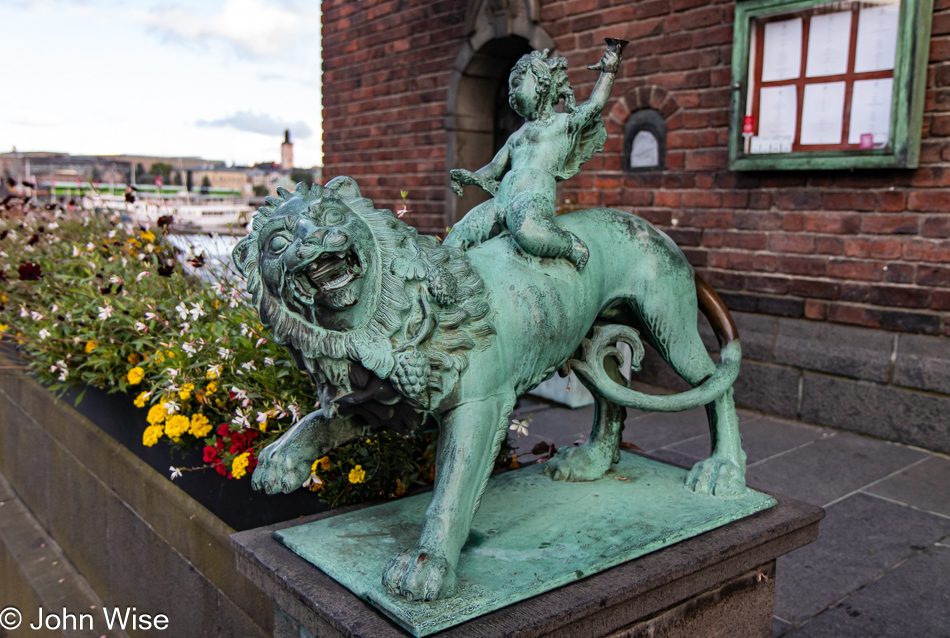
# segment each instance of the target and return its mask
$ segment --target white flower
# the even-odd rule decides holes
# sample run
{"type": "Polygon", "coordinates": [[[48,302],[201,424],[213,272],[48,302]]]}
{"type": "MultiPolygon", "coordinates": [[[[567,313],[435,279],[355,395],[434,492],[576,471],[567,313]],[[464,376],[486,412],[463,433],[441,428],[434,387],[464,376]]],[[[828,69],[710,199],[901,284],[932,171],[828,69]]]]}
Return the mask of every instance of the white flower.
{"type": "Polygon", "coordinates": [[[140,261],[144,261],[146,257],[147,256],[143,253],[138,253],[136,256],[136,258],[140,261]]]}
{"type": "Polygon", "coordinates": [[[56,313],[59,309],[59,308],[58,304],[54,304],[50,309],[51,313],[56,313]]]}
{"type": "Polygon", "coordinates": [[[51,333],[44,328],[39,331],[38,335],[41,340],[44,340],[50,336],[51,336],[51,333]]]}
{"type": "Polygon", "coordinates": [[[195,321],[200,317],[206,315],[206,313],[203,309],[200,303],[192,303],[192,307],[189,311],[192,317],[192,320],[195,321]]]}
{"type": "Polygon", "coordinates": [[[116,236],[116,232],[113,228],[113,230],[110,230],[108,234],[107,233],[108,238],[113,238],[116,236]]]}
{"type": "Polygon", "coordinates": [[[95,263],[91,261],[87,261],[87,265],[93,270],[97,269],[96,268],[96,264],[95,263]]]}
{"type": "Polygon", "coordinates": [[[305,488],[314,485],[319,487],[324,485],[324,480],[314,474],[311,474],[308,478],[301,486],[305,488]]]}
{"type": "Polygon", "coordinates": [[[107,320],[114,312],[113,308],[107,304],[106,306],[102,307],[98,307],[98,318],[103,321],[107,320]]]}
{"type": "Polygon", "coordinates": [[[77,257],[80,255],[80,251],[78,247],[79,246],[74,245],[72,249],[72,255],[73,257],[77,257]]]}
{"type": "Polygon", "coordinates": [[[54,230],[58,228],[59,227],[58,223],[54,222],[51,223],[47,225],[49,230],[54,230]]]}
{"type": "Polygon", "coordinates": [[[140,282],[143,279],[150,276],[150,271],[141,271],[136,277],[136,282],[140,282]]]}
{"type": "Polygon", "coordinates": [[[243,368],[249,372],[257,369],[253,360],[252,360],[245,363],[242,363],[241,366],[243,368]]]}
{"type": "Polygon", "coordinates": [[[249,328],[246,324],[242,323],[240,327],[241,333],[242,336],[246,336],[249,332],[249,328]]]}
{"type": "Polygon", "coordinates": [[[146,332],[148,331],[148,327],[142,322],[138,321],[136,321],[134,325],[136,331],[141,332],[146,332]]]}
{"type": "Polygon", "coordinates": [[[257,412],[256,421],[257,423],[262,424],[266,422],[270,415],[266,412],[257,412]]]}
{"type": "Polygon", "coordinates": [[[226,359],[230,358],[231,354],[231,350],[224,348],[218,348],[218,354],[221,358],[226,359]]]}
{"type": "Polygon", "coordinates": [[[189,358],[197,352],[193,345],[189,343],[183,343],[182,346],[182,350],[188,354],[189,358]]]}
{"type": "Polygon", "coordinates": [[[301,411],[299,406],[296,402],[289,404],[288,409],[293,416],[292,423],[296,423],[300,420],[301,416],[301,411]]]}
{"type": "Polygon", "coordinates": [[[150,312],[145,312],[145,317],[146,321],[157,320],[159,316],[154,313],[150,312]]]}
{"type": "Polygon", "coordinates": [[[180,319],[187,319],[189,312],[184,302],[182,302],[176,306],[175,310],[178,314],[180,319]]]}
{"type": "Polygon", "coordinates": [[[95,246],[92,242],[88,242],[86,246],[86,250],[91,251],[95,250],[95,246]]]}
{"type": "Polygon", "coordinates": [[[247,396],[246,391],[238,388],[236,386],[232,386],[230,392],[234,394],[234,398],[239,399],[245,399],[247,396]]]}
{"type": "Polygon", "coordinates": [[[181,468],[177,468],[173,466],[169,466],[170,475],[170,479],[173,480],[182,476],[181,468]]]}
{"type": "Polygon", "coordinates": [[[264,365],[267,366],[273,366],[274,364],[274,359],[270,357],[265,357],[264,360],[264,365]]]}
{"type": "Polygon", "coordinates": [[[170,376],[169,377],[173,379],[177,377],[179,373],[179,369],[175,369],[169,368],[170,369],[166,369],[166,373],[170,376]]]}
{"type": "Polygon", "coordinates": [[[111,276],[109,280],[111,283],[116,284],[120,284],[124,281],[122,279],[116,276],[111,276]]]}
{"type": "Polygon", "coordinates": [[[44,315],[41,314],[33,310],[30,314],[31,318],[35,321],[38,321],[44,318],[44,315]]]}
{"type": "Polygon", "coordinates": [[[219,364],[215,364],[209,366],[207,370],[207,376],[210,378],[219,378],[223,367],[219,364]]]}
{"type": "Polygon", "coordinates": [[[162,403],[163,407],[168,415],[174,414],[179,411],[180,407],[179,403],[172,401],[162,403]]]}
{"type": "Polygon", "coordinates": [[[532,418],[530,416],[525,419],[513,419],[509,428],[509,430],[515,431],[519,436],[524,435],[528,435],[528,427],[532,418]]]}
{"type": "Polygon", "coordinates": [[[58,378],[59,381],[66,381],[69,375],[69,373],[67,369],[66,368],[62,368],[60,374],[58,378]]]}
{"type": "Polygon", "coordinates": [[[255,344],[255,348],[261,348],[259,347],[267,342],[268,341],[264,338],[259,338],[255,344]]]}
{"type": "Polygon", "coordinates": [[[231,419],[231,423],[240,427],[249,427],[250,425],[249,421],[246,414],[239,408],[235,409],[235,417],[231,419]]]}
{"type": "Polygon", "coordinates": [[[23,318],[29,317],[31,313],[24,306],[20,306],[20,317],[23,318]]]}

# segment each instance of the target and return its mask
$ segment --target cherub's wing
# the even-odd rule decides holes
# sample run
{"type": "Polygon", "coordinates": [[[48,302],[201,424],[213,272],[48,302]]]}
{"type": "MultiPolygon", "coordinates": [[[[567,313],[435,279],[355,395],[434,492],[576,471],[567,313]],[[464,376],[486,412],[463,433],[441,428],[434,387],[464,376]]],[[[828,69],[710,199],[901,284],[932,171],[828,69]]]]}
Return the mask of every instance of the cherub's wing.
{"type": "Polygon", "coordinates": [[[559,173],[555,176],[557,180],[565,180],[579,173],[582,165],[592,157],[597,152],[602,150],[607,137],[606,127],[599,115],[590,120],[577,132],[573,149],[568,155],[559,173]]]}

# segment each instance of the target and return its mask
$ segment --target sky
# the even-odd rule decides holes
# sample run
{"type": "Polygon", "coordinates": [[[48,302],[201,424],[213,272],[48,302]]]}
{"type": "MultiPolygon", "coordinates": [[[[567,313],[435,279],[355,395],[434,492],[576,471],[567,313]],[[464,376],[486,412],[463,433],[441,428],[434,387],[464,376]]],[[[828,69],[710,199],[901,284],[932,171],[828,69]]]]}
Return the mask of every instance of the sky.
{"type": "Polygon", "coordinates": [[[205,0],[186,2],[175,0],[0,0],[0,151],[55,151],[76,154],[135,154],[173,157],[195,156],[242,165],[279,160],[284,129],[291,129],[295,166],[307,167],[322,164],[320,24],[319,0],[205,0]]]}

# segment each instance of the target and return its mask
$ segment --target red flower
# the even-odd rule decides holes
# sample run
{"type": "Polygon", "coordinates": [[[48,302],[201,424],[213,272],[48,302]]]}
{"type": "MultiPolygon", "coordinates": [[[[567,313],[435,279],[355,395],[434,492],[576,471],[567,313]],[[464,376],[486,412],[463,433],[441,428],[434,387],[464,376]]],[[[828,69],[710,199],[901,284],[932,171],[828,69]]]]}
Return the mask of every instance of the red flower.
{"type": "Polygon", "coordinates": [[[213,446],[205,446],[204,451],[203,458],[204,462],[209,463],[217,459],[218,455],[218,450],[213,446]]]}
{"type": "Polygon", "coordinates": [[[223,476],[227,476],[230,478],[230,474],[227,470],[222,463],[219,463],[214,466],[216,470],[219,474],[223,476]]]}
{"type": "Polygon", "coordinates": [[[24,262],[18,267],[19,277],[20,280],[29,281],[34,281],[39,280],[42,275],[42,271],[40,265],[29,262],[24,262]]]}
{"type": "Polygon", "coordinates": [[[231,431],[229,424],[223,423],[219,425],[217,432],[219,436],[225,437],[229,436],[231,431]]]}

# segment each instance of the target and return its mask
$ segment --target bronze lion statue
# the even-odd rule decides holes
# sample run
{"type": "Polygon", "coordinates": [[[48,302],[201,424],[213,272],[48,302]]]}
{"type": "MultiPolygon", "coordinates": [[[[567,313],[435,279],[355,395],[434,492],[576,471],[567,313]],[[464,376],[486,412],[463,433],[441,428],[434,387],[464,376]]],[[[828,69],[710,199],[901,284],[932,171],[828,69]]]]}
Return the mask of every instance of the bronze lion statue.
{"type": "Polygon", "coordinates": [[[435,484],[418,543],[396,555],[381,575],[388,592],[414,601],[451,597],[456,589],[456,565],[500,446],[507,434],[508,418],[517,398],[569,364],[596,398],[597,410],[590,441],[577,447],[562,449],[544,470],[553,480],[588,481],[600,479],[617,459],[626,407],[670,412],[706,405],[713,444],[710,457],[696,464],[688,475],[685,488],[722,496],[744,493],[745,462],[731,390],[738,371],[741,352],[735,327],[720,299],[694,272],[681,251],[665,234],[634,214],[612,209],[585,210],[556,217],[556,223],[590,247],[590,259],[582,272],[567,260],[537,257],[522,251],[506,232],[464,251],[423,235],[362,196],[354,180],[340,176],[325,185],[280,192],[255,215],[250,234],[238,243],[233,255],[263,322],[314,382],[321,406],[263,451],[252,480],[254,488],[271,493],[296,491],[308,477],[312,460],[373,428],[408,431],[430,418],[440,427],[435,484]],[[618,372],[616,341],[630,343],[636,370],[643,353],[641,339],[653,346],[694,389],[667,397],[634,392],[618,372]],[[709,317],[723,348],[719,365],[709,357],[696,328],[697,307],[709,317]]]}

